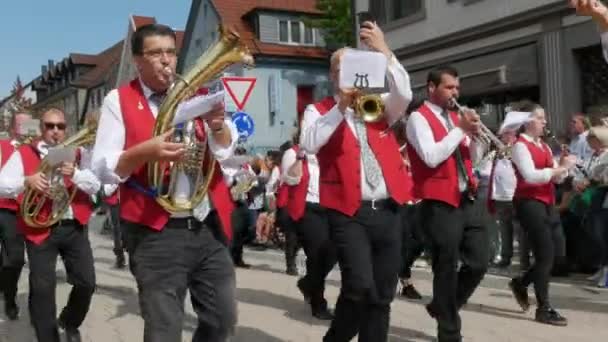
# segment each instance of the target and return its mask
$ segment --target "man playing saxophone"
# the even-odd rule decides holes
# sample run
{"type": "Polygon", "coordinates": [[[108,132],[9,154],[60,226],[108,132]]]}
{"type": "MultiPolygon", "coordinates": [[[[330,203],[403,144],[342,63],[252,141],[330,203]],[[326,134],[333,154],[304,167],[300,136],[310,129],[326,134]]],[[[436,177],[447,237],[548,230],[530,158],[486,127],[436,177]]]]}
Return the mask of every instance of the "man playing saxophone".
{"type": "MultiPolygon", "coordinates": [[[[95,286],[95,274],[92,252],[86,228],[92,209],[89,195],[96,193],[100,188],[100,183],[84,162],[78,165],[79,153],[75,156],[76,162],[64,162],[58,166],[59,186],[70,191],[77,187],[72,203],[63,203],[69,207],[59,222],[48,227],[36,228],[27,224],[22,215],[18,217],[18,225],[25,235],[30,272],[29,278],[30,288],[30,314],[38,342],[59,342],[58,326],[64,329],[69,342],[82,341],[78,330],[88,312],[95,286]],[[56,318],[55,292],[56,288],[56,263],[58,254],[64,260],[67,276],[73,286],[66,306],[56,318]]],[[[50,148],[64,141],[65,137],[66,123],[64,113],[57,109],[49,109],[41,115],[41,138],[19,147],[17,153],[13,153],[0,173],[0,197],[16,198],[20,206],[24,206],[23,197],[24,191],[36,191],[49,196],[57,178],[40,172],[41,160],[47,155],[50,148]]],[[[51,197],[39,212],[43,213],[54,210],[58,203],[51,197]]]]}
{"type": "MultiPolygon", "coordinates": [[[[154,24],[140,27],[133,35],[131,45],[133,57],[139,77],[110,92],[103,102],[96,143],[93,150],[93,164],[105,183],[120,184],[121,198],[120,214],[123,221],[130,268],[137,282],[141,310],[144,321],[144,342],[182,342],[185,294],[189,290],[199,324],[192,341],[225,341],[236,324],[235,273],[228,249],[214,236],[218,225],[222,226],[225,240],[231,238],[230,218],[234,205],[218,162],[210,182],[209,191],[199,206],[192,210],[170,212],[158,204],[156,195],[148,181],[147,167],[156,161],[179,162],[187,153],[185,144],[168,141],[173,131],[154,137],[152,133],[155,125],[167,113],[159,113],[163,97],[172,85],[177,59],[175,32],[167,26],[154,24]]],[[[238,138],[236,127],[225,116],[223,105],[212,107],[196,134],[219,163],[227,159],[233,154],[238,138]]],[[[189,193],[195,189],[184,189],[189,193]]]]}

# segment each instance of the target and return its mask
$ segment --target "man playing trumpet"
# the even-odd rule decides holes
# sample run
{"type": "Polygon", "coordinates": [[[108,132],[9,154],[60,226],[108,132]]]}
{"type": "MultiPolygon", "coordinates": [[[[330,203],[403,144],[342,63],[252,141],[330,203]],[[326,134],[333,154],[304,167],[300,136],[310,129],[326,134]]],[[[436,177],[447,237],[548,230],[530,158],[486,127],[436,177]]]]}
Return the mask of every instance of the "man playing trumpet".
{"type": "Polygon", "coordinates": [[[465,110],[458,115],[453,110],[454,99],[458,98],[460,87],[457,71],[450,67],[440,67],[429,72],[427,84],[428,100],[415,112],[410,115],[407,123],[408,155],[410,159],[414,186],[414,197],[421,199],[420,212],[429,240],[433,262],[433,300],[427,307],[427,312],[438,321],[438,341],[445,342],[462,341],[459,311],[473,293],[486,272],[488,257],[488,241],[487,232],[479,216],[475,214],[473,199],[477,183],[472,171],[473,162],[481,156],[480,145],[472,138],[480,132],[480,117],[473,110],[465,110]],[[458,271],[458,261],[462,260],[462,265],[458,271]]]}
{"type": "MultiPolygon", "coordinates": [[[[59,342],[58,325],[64,329],[69,342],[81,341],[78,329],[84,320],[89,308],[95,287],[95,275],[93,257],[86,227],[92,212],[90,196],[100,190],[100,183],[84,162],[79,164],[80,153],[76,153],[76,162],[63,162],[58,169],[68,192],[75,186],[77,191],[65,214],[58,223],[49,227],[39,228],[28,226],[23,217],[18,217],[18,225],[25,235],[30,272],[29,278],[30,290],[30,300],[29,305],[32,324],[39,342],[59,342]],[[63,258],[68,278],[73,286],[66,306],[57,319],[55,298],[56,284],[56,263],[58,254],[63,258]]],[[[12,154],[5,167],[0,172],[0,196],[16,198],[20,206],[25,205],[22,201],[24,190],[36,191],[47,196],[54,180],[38,171],[42,159],[47,155],[49,148],[64,141],[66,126],[64,113],[57,109],[50,109],[41,115],[41,139],[19,147],[18,152],[12,154]]],[[[47,201],[42,210],[57,204],[47,201]]]]}

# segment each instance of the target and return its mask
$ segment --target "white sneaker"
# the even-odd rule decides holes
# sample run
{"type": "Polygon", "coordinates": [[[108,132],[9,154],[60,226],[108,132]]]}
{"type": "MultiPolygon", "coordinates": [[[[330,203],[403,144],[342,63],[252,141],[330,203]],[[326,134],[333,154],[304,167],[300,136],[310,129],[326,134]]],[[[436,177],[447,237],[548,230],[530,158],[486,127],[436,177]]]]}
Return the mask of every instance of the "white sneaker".
{"type": "Polygon", "coordinates": [[[608,266],[606,266],[602,268],[602,272],[601,276],[598,281],[597,286],[601,288],[607,288],[608,286],[608,266]]]}

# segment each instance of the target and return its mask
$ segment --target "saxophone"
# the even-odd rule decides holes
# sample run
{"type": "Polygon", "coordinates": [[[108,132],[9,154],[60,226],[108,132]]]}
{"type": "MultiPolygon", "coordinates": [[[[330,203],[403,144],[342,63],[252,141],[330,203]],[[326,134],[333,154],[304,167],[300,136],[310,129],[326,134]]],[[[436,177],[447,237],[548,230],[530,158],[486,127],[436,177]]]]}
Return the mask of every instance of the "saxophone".
{"type": "MultiPolygon", "coordinates": [[[[207,152],[207,140],[201,141],[196,137],[195,122],[191,121],[176,128],[172,141],[186,143],[186,154],[181,161],[169,163],[156,161],[148,164],[148,184],[156,191],[156,202],[169,212],[176,212],[192,210],[203,200],[208,190],[217,163],[207,152]],[[178,179],[183,180],[185,175],[192,191],[186,198],[176,196],[177,183],[178,179]],[[166,173],[170,175],[167,186],[165,177],[166,173]]],[[[220,76],[225,69],[234,64],[241,63],[248,67],[253,67],[253,57],[236,32],[219,27],[220,36],[217,42],[204,53],[184,76],[177,76],[177,80],[169,90],[165,99],[160,107],[153,132],[153,136],[159,136],[171,129],[178,105],[184,100],[190,97],[204,84],[220,76]]]]}

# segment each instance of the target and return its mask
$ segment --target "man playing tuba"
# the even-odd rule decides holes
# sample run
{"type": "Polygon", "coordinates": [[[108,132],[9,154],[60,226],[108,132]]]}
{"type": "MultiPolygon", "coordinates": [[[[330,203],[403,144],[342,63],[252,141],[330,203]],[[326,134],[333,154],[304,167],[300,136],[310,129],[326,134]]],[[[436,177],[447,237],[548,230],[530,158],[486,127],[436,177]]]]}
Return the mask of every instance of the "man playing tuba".
{"type": "Polygon", "coordinates": [[[64,329],[69,342],[82,341],[78,330],[88,312],[95,286],[95,275],[93,257],[86,227],[93,208],[89,197],[100,189],[100,182],[88,168],[84,159],[82,163],[78,163],[80,153],[76,152],[76,162],[64,162],[54,169],[55,178],[42,172],[38,169],[50,148],[63,142],[65,138],[66,123],[64,113],[54,108],[43,113],[41,117],[41,138],[19,147],[17,153],[13,153],[0,173],[0,196],[16,198],[22,213],[27,203],[23,203],[24,194],[32,191],[49,197],[40,210],[40,216],[57,210],[57,206],[67,209],[58,222],[47,227],[34,227],[25,221],[23,215],[18,216],[18,225],[25,235],[30,272],[30,316],[38,341],[43,342],[59,342],[58,325],[64,329]],[[66,306],[57,319],[55,298],[56,284],[56,263],[58,254],[64,260],[67,276],[73,286],[66,306]],[[76,192],[72,201],[60,203],[54,199],[52,188],[58,188],[76,192]]]}
{"type": "MultiPolygon", "coordinates": [[[[232,331],[236,322],[235,279],[234,267],[228,250],[215,236],[221,224],[223,233],[217,234],[223,241],[231,238],[230,216],[234,206],[218,163],[215,163],[207,194],[201,203],[192,210],[170,212],[157,202],[157,195],[148,180],[148,168],[153,162],[180,163],[187,152],[185,144],[171,141],[173,130],[154,137],[152,133],[157,122],[166,119],[164,112],[159,112],[165,93],[170,98],[177,58],[175,31],[166,26],[153,24],[140,27],[133,35],[131,45],[134,60],[139,76],[131,82],[111,91],[103,102],[96,143],[93,150],[93,164],[105,183],[120,183],[121,204],[120,214],[124,224],[130,268],[137,282],[142,316],[145,322],[144,341],[181,342],[186,290],[190,292],[194,309],[198,316],[199,325],[193,337],[193,341],[225,341],[232,331]]],[[[225,119],[224,109],[221,103],[215,106],[206,114],[204,122],[198,127],[197,136],[214,158],[220,162],[232,156],[238,138],[236,128],[229,119],[225,119]]],[[[191,188],[178,190],[186,193],[195,190],[191,188]]]]}

